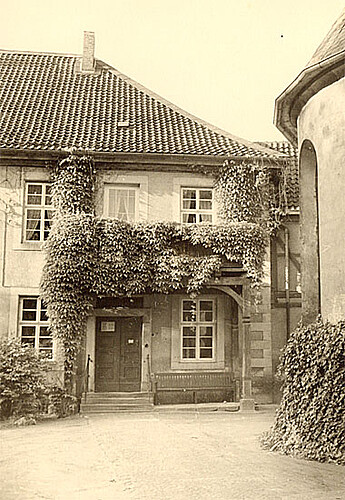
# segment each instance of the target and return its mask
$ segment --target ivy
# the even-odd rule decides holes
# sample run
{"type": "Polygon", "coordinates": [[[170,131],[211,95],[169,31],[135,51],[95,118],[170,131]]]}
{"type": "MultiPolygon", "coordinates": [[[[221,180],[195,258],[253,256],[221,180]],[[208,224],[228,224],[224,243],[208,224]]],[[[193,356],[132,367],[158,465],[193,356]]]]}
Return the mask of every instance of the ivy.
{"type": "Polygon", "coordinates": [[[149,293],[169,293],[179,290],[185,290],[194,297],[220,268],[224,259],[242,265],[253,285],[258,285],[262,279],[264,258],[268,240],[267,225],[265,221],[266,207],[263,195],[267,183],[262,173],[247,165],[236,166],[232,163],[226,163],[215,181],[221,208],[222,223],[217,226],[202,224],[184,226],[164,222],[132,224],[115,219],[103,219],[95,216],[95,196],[96,174],[91,158],[72,155],[60,163],[53,171],[52,196],[56,211],[52,228],[45,246],[46,258],[41,285],[41,295],[47,305],[51,328],[54,337],[60,340],[65,350],[65,382],[71,385],[75,360],[85,331],[87,316],[95,298],[106,296],[124,297],[149,293]]]}
{"type": "Polygon", "coordinates": [[[345,322],[341,321],[336,324],[324,322],[320,318],[316,323],[306,326],[300,325],[291,335],[281,358],[278,373],[283,382],[282,389],[282,400],[273,426],[268,434],[263,437],[262,441],[265,447],[291,455],[301,456],[308,459],[322,461],[329,461],[345,465],[345,322]]]}
{"type": "Polygon", "coordinates": [[[286,189],[285,168],[269,168],[265,165],[257,163],[248,163],[244,162],[240,164],[226,160],[215,177],[215,186],[220,209],[219,212],[220,217],[227,223],[237,223],[245,221],[261,225],[269,234],[273,234],[277,230],[286,211],[286,200],[285,191],[286,189]]]}

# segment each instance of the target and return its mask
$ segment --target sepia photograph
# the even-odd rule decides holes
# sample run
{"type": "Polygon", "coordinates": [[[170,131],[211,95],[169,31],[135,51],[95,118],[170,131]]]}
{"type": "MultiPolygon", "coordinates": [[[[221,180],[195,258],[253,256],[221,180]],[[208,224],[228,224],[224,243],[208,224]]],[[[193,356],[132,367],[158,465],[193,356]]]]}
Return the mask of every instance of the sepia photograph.
{"type": "Polygon", "coordinates": [[[343,0],[109,0],[59,0],[0,0],[0,500],[344,500],[345,496],[345,8],[343,0]]]}

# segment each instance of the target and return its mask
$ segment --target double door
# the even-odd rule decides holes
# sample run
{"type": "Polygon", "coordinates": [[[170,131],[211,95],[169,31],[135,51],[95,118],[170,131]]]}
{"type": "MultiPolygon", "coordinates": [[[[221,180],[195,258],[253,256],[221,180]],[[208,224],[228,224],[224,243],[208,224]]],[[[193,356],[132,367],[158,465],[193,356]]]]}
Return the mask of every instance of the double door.
{"type": "Polygon", "coordinates": [[[131,317],[115,318],[111,317],[107,318],[97,318],[96,331],[95,381],[95,390],[98,392],[133,392],[140,391],[141,379],[141,319],[136,317],[131,317]]]}

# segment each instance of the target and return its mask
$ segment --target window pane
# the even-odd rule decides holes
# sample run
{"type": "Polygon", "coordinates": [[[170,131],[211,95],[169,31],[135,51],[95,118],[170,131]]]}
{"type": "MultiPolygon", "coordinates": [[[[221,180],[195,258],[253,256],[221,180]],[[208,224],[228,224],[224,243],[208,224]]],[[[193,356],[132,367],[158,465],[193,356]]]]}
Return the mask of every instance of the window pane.
{"type": "Polygon", "coordinates": [[[183,199],[194,200],[192,199],[196,200],[196,190],[194,189],[183,189],[183,199]]]}
{"type": "Polygon", "coordinates": [[[52,339],[50,338],[40,338],[39,344],[40,348],[52,348],[52,339]]]}
{"type": "Polygon", "coordinates": [[[33,209],[28,209],[27,212],[27,219],[30,220],[40,220],[41,218],[41,210],[33,209]]]}
{"type": "Polygon", "coordinates": [[[192,214],[192,213],[187,214],[183,213],[183,219],[182,219],[184,224],[192,224],[196,223],[196,214],[192,214]]]}
{"type": "Polygon", "coordinates": [[[196,208],[196,200],[183,200],[183,209],[185,210],[190,209],[195,210],[196,208]]]}
{"type": "Polygon", "coordinates": [[[26,231],[26,240],[29,241],[40,241],[40,232],[38,231],[26,231]]]}
{"type": "Polygon", "coordinates": [[[22,336],[26,337],[31,336],[31,337],[35,337],[35,326],[23,326],[22,329],[22,336]]]}
{"type": "Polygon", "coordinates": [[[204,201],[200,200],[199,204],[199,208],[202,210],[212,210],[212,202],[210,201],[204,201]]]}
{"type": "Polygon", "coordinates": [[[195,337],[196,335],[196,327],[190,326],[192,327],[185,327],[184,325],[183,330],[183,336],[186,337],[195,337]]]}
{"type": "Polygon", "coordinates": [[[213,333],[213,326],[200,326],[200,337],[212,337],[213,333]]]}
{"type": "Polygon", "coordinates": [[[203,359],[207,358],[209,358],[207,359],[212,358],[212,349],[200,349],[200,358],[204,358],[203,359]]]}
{"type": "Polygon", "coordinates": [[[185,359],[189,359],[193,358],[193,360],[196,356],[195,355],[195,349],[183,349],[183,358],[185,359]]]}
{"type": "Polygon", "coordinates": [[[23,309],[37,309],[37,299],[31,298],[26,298],[28,299],[23,299],[23,309]]]}
{"type": "Polygon", "coordinates": [[[212,337],[204,337],[200,338],[200,348],[212,348],[213,342],[211,341],[213,341],[212,337]]]}
{"type": "Polygon", "coordinates": [[[25,321],[36,321],[36,311],[23,311],[22,319],[25,321]]]}
{"type": "Polygon", "coordinates": [[[184,339],[183,337],[183,347],[191,347],[195,348],[196,346],[196,338],[189,337],[185,337],[184,339]]]}
{"type": "Polygon", "coordinates": [[[42,194],[43,188],[42,184],[28,184],[28,194],[31,195],[38,195],[42,194]]]}
{"type": "Polygon", "coordinates": [[[199,199],[202,200],[212,200],[212,190],[210,189],[206,190],[200,190],[199,195],[199,199]]]}
{"type": "Polygon", "coordinates": [[[26,338],[26,337],[21,339],[21,343],[27,345],[31,345],[33,348],[35,345],[35,339],[33,338],[26,338]]]}
{"type": "Polygon", "coordinates": [[[210,214],[199,214],[199,222],[205,222],[212,223],[212,215],[210,214]]]}
{"type": "Polygon", "coordinates": [[[46,336],[44,337],[50,336],[50,331],[48,326],[40,326],[40,336],[46,336]]]}
{"type": "Polygon", "coordinates": [[[44,322],[48,321],[48,317],[47,314],[46,309],[41,309],[40,316],[40,321],[44,322]]]}

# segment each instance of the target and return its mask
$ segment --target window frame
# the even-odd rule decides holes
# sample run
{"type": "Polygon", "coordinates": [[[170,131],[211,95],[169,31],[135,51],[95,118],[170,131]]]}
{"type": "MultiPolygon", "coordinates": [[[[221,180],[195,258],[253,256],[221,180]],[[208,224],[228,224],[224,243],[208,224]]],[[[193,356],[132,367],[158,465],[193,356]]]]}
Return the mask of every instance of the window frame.
{"type": "Polygon", "coordinates": [[[47,240],[51,227],[51,223],[53,219],[54,211],[55,211],[52,204],[46,204],[46,197],[52,195],[47,193],[47,186],[51,186],[53,183],[46,181],[36,181],[26,180],[24,185],[23,224],[23,236],[22,241],[25,243],[42,243],[47,240]],[[42,191],[40,195],[41,199],[41,204],[36,204],[34,203],[30,204],[28,199],[30,194],[29,191],[29,186],[42,186],[42,191]],[[38,229],[33,228],[30,230],[34,233],[39,231],[40,239],[29,239],[28,234],[30,231],[27,226],[28,220],[39,220],[40,224],[40,228],[38,229]],[[40,211],[40,219],[28,219],[28,210],[40,211]],[[52,216],[50,219],[45,217],[46,210],[52,212],[52,216]],[[50,220],[50,225],[48,230],[45,229],[45,222],[50,220]]]}
{"type": "Polygon", "coordinates": [[[18,329],[20,341],[24,345],[33,345],[29,342],[23,342],[23,338],[29,338],[34,340],[33,347],[39,353],[49,352],[51,355],[46,357],[50,361],[54,361],[55,357],[55,344],[51,334],[47,335],[41,335],[41,328],[49,328],[49,319],[42,319],[41,313],[46,311],[42,300],[39,296],[31,295],[19,296],[19,314],[18,329]],[[31,300],[36,301],[36,308],[34,309],[24,308],[24,300],[31,300]],[[35,311],[35,319],[33,320],[23,318],[23,311],[35,311]],[[23,335],[23,328],[27,327],[36,329],[34,335],[23,335]],[[51,347],[43,347],[39,344],[41,339],[51,339],[51,347]]]}
{"type": "Polygon", "coordinates": [[[180,301],[180,358],[181,362],[193,363],[194,362],[200,363],[209,362],[214,362],[217,356],[216,349],[217,314],[217,301],[215,298],[205,297],[201,297],[196,299],[192,299],[184,297],[180,301]],[[193,347],[188,346],[184,346],[184,338],[191,338],[184,335],[184,327],[195,327],[196,331],[195,338],[195,357],[184,357],[184,349],[193,349],[193,347]],[[201,357],[200,354],[201,349],[208,349],[211,347],[201,347],[201,337],[210,338],[209,336],[201,335],[200,330],[205,327],[212,327],[212,347],[211,345],[212,353],[212,357],[201,357]],[[184,302],[194,302],[196,305],[196,321],[184,321],[184,312],[188,310],[184,308],[184,302]],[[200,305],[201,302],[212,302],[212,321],[200,320],[200,314],[201,310],[200,305]]]}
{"type": "Polygon", "coordinates": [[[205,223],[213,225],[215,222],[215,198],[214,191],[213,187],[190,186],[181,186],[180,193],[180,223],[184,225],[205,223]],[[196,200],[196,209],[186,208],[186,210],[183,206],[184,199],[184,191],[189,191],[195,191],[196,193],[195,202],[196,200]],[[200,191],[211,191],[211,198],[210,200],[212,209],[204,209],[200,208],[200,191]],[[183,217],[189,214],[195,214],[196,222],[184,222],[183,217]],[[200,221],[200,216],[207,215],[211,216],[211,221],[200,221]]]}
{"type": "Polygon", "coordinates": [[[137,222],[139,219],[139,193],[140,187],[138,184],[122,183],[108,183],[104,185],[104,195],[103,212],[105,217],[109,218],[122,220],[126,222],[137,222]],[[131,190],[134,191],[134,218],[128,220],[122,219],[117,218],[119,217],[109,215],[109,203],[110,191],[113,189],[119,191],[127,191],[131,190]]]}

